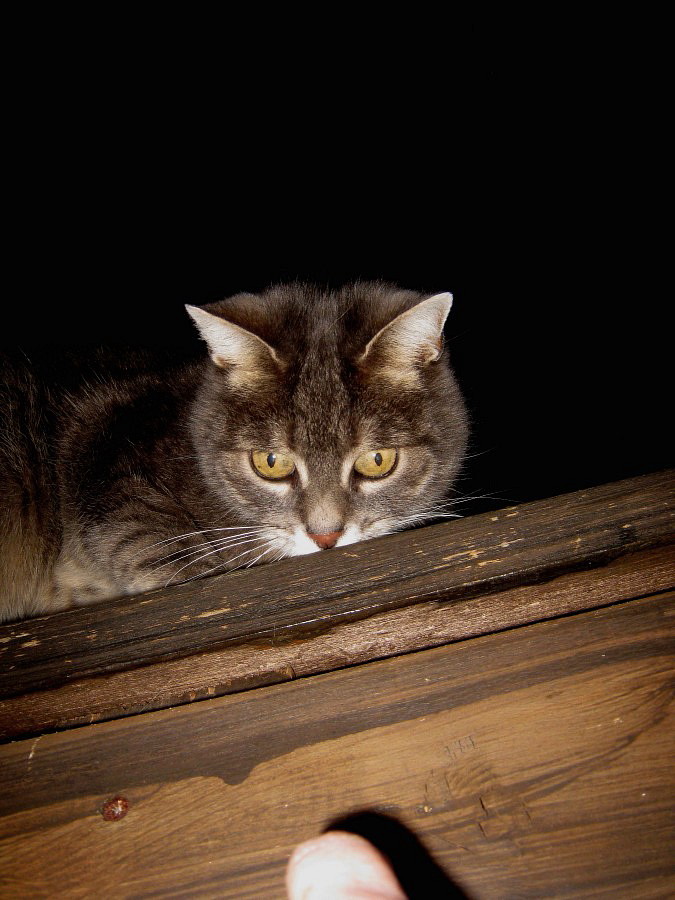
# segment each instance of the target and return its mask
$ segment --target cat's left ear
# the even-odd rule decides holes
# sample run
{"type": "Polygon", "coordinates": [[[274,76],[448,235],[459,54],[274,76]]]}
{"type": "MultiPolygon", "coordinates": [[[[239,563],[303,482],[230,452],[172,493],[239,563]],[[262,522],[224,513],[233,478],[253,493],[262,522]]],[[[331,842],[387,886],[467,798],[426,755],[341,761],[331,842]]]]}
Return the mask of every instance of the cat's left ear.
{"type": "Polygon", "coordinates": [[[368,343],[360,358],[360,362],[372,361],[381,369],[383,374],[399,379],[417,368],[435,361],[440,357],[443,349],[443,328],[453,302],[452,293],[441,293],[421,301],[416,305],[400,314],[377,333],[368,343]]]}
{"type": "Polygon", "coordinates": [[[261,338],[249,330],[198,307],[186,305],[186,309],[197,327],[203,340],[207,343],[211,357],[214,363],[221,368],[230,370],[230,380],[234,387],[237,383],[248,384],[253,380],[269,376],[275,367],[283,368],[275,350],[261,338]]]}

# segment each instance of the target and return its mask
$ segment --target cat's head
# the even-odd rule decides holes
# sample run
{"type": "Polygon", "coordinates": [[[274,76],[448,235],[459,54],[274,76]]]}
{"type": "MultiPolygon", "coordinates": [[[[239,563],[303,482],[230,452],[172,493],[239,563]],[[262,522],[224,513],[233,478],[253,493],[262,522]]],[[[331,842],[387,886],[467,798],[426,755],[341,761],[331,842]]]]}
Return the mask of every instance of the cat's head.
{"type": "Polygon", "coordinates": [[[202,471],[233,522],[267,529],[259,533],[270,541],[262,561],[342,545],[388,533],[434,516],[439,513],[464,456],[467,434],[465,407],[449,366],[442,331],[453,300],[450,294],[427,296],[378,283],[361,282],[333,292],[302,284],[277,286],[258,296],[243,294],[201,308],[187,307],[209,349],[210,359],[194,409],[192,429],[202,471]]]}

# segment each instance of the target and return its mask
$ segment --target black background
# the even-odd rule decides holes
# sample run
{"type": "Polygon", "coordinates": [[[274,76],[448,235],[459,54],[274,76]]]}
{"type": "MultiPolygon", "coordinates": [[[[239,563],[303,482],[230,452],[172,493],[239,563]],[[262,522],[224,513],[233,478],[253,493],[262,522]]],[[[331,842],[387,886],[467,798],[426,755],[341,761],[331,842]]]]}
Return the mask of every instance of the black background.
{"type": "Polygon", "coordinates": [[[212,127],[190,132],[191,152],[183,158],[176,145],[176,128],[136,130],[136,120],[116,130],[106,117],[89,124],[85,143],[67,129],[65,142],[25,161],[17,182],[20,201],[12,218],[2,343],[179,343],[195,339],[183,307],[295,278],[336,286],[357,278],[378,278],[429,292],[450,290],[456,299],[447,327],[448,346],[474,422],[471,453],[459,490],[491,497],[472,506],[474,510],[533,499],[659,469],[671,464],[668,400],[670,375],[669,299],[655,272],[664,246],[650,229],[648,201],[660,187],[635,149],[650,140],[646,122],[639,120],[624,85],[609,93],[603,81],[568,90],[565,80],[532,87],[500,70],[487,70],[471,85],[472,117],[461,117],[450,100],[429,119],[400,121],[374,104],[357,120],[335,107],[321,124],[305,109],[304,131],[298,135],[295,121],[259,123],[256,131],[212,127]]]}

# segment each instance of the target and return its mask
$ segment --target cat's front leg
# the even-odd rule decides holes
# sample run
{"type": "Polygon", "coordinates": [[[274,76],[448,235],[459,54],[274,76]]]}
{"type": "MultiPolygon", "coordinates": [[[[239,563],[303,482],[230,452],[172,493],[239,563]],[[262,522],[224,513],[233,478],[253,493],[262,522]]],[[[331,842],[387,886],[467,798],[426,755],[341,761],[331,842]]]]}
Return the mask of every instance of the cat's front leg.
{"type": "Polygon", "coordinates": [[[66,539],[54,573],[57,591],[62,598],[67,597],[72,605],[83,605],[114,597],[136,594],[224,569],[238,546],[249,540],[245,528],[229,527],[203,528],[172,500],[147,488],[140,494],[136,492],[106,509],[106,515],[97,521],[80,527],[66,539]]]}

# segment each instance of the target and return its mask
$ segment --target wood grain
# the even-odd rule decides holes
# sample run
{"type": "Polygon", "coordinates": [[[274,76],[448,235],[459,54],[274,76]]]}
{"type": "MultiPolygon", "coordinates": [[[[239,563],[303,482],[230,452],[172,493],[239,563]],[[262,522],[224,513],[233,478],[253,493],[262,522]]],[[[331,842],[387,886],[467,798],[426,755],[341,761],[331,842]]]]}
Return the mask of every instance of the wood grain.
{"type": "Polygon", "coordinates": [[[102,896],[282,897],[283,867],[293,846],[351,809],[384,809],[417,832],[435,856],[472,897],[666,897],[675,891],[673,659],[673,593],[586,612],[278,685],[0,746],[0,865],[2,894],[15,897],[102,896]],[[129,813],[117,823],[102,819],[101,805],[119,793],[129,801],[129,813]]]}
{"type": "Polygon", "coordinates": [[[600,568],[560,576],[545,583],[514,588],[494,594],[446,603],[429,601],[378,613],[367,619],[335,625],[324,633],[287,638],[258,640],[107,675],[83,679],[48,690],[8,698],[0,702],[0,742],[16,738],[169,707],[332,670],[375,659],[436,646],[584,610],[592,609],[675,587],[675,555],[671,546],[625,555],[600,568]]]}
{"type": "Polygon", "coordinates": [[[92,677],[247,642],[319,634],[341,624],[429,601],[453,603],[526,585],[543,583],[567,573],[601,566],[632,553],[673,543],[675,510],[673,498],[674,474],[669,471],[613,484],[330,551],[148,593],[142,596],[0,627],[0,697],[12,697],[92,677]]]}

